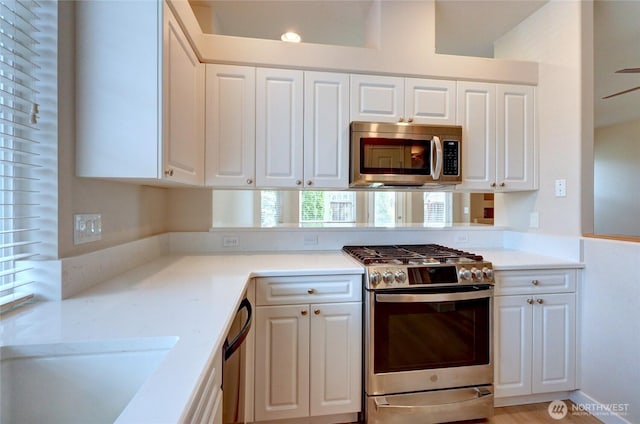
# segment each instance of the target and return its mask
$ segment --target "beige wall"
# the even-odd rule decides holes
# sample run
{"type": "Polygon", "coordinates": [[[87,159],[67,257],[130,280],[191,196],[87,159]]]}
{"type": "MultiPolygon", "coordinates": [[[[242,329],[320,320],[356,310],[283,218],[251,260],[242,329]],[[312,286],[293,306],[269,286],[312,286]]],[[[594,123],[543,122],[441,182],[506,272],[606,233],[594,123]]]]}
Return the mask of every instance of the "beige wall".
{"type": "Polygon", "coordinates": [[[594,195],[595,233],[600,234],[635,236],[640,237],[640,194],[638,194],[638,186],[640,180],[640,127],[640,120],[633,121],[611,126],[595,129],[595,180],[594,195]]]}

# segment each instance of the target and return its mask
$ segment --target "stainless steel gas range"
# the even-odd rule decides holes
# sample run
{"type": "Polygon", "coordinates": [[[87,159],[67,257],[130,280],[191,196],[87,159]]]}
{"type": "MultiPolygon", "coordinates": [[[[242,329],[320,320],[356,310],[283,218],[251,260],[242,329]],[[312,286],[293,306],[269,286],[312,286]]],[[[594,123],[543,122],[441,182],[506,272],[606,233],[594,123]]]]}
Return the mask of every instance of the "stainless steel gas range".
{"type": "Polygon", "coordinates": [[[493,414],[493,336],[492,325],[494,277],[491,263],[484,261],[481,256],[437,245],[376,246],[345,246],[343,250],[365,265],[364,290],[365,313],[364,336],[365,419],[368,424],[389,424],[440,423],[488,417],[493,414]]]}

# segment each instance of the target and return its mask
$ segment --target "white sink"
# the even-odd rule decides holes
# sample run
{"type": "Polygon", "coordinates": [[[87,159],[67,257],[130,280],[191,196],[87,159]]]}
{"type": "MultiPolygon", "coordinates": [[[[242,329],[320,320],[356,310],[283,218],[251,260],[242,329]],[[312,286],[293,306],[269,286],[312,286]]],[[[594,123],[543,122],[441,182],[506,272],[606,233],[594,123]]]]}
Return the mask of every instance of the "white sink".
{"type": "Polygon", "coordinates": [[[36,345],[0,346],[0,422],[4,424],[43,423],[53,424],[92,423],[113,423],[147,379],[159,365],[170,349],[175,345],[177,337],[113,340],[36,345]]]}

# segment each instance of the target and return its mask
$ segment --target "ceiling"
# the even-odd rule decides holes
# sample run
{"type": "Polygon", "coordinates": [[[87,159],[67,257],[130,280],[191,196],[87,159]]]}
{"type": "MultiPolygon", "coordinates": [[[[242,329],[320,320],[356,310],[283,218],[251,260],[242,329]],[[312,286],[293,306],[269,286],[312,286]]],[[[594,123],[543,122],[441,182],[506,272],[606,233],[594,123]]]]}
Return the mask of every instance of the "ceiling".
{"type": "MultiPolygon", "coordinates": [[[[371,22],[375,22],[377,0],[190,0],[193,6],[209,10],[208,24],[199,18],[201,25],[218,34],[271,39],[279,39],[283,32],[293,30],[300,33],[304,42],[351,46],[366,46],[373,39],[371,22]]],[[[609,125],[640,117],[640,90],[610,99],[602,100],[604,96],[640,85],[640,74],[614,74],[615,70],[630,67],[640,67],[640,27],[637,23],[640,12],[640,0],[596,0],[594,4],[595,60],[594,76],[595,80],[595,127],[609,125]]],[[[484,57],[493,57],[493,42],[547,3],[548,0],[436,0],[436,53],[484,57]]]]}

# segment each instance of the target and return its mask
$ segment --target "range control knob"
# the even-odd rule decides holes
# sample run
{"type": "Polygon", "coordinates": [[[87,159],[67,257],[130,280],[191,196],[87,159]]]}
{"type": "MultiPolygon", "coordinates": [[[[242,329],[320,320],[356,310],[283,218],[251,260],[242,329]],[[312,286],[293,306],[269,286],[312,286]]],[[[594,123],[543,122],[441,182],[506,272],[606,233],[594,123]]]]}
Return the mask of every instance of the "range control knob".
{"type": "Polygon", "coordinates": [[[401,284],[405,283],[407,279],[407,275],[404,271],[400,270],[401,271],[397,271],[395,275],[395,280],[400,284],[401,284]]]}
{"type": "Polygon", "coordinates": [[[369,274],[369,280],[371,285],[375,287],[376,286],[380,283],[381,279],[381,276],[379,272],[375,271],[369,274]]]}
{"type": "Polygon", "coordinates": [[[386,284],[390,284],[392,283],[394,279],[394,275],[392,271],[388,270],[382,274],[382,278],[383,280],[386,284]]]}
{"type": "Polygon", "coordinates": [[[484,276],[484,278],[490,281],[494,280],[493,279],[493,271],[492,269],[487,267],[483,267],[482,272],[484,276]]]}
{"type": "Polygon", "coordinates": [[[471,271],[463,267],[461,267],[459,271],[459,278],[462,280],[470,280],[472,276],[471,271]]]}
{"type": "Polygon", "coordinates": [[[476,280],[482,280],[483,276],[483,271],[474,267],[471,270],[471,274],[473,279],[476,280]]]}

